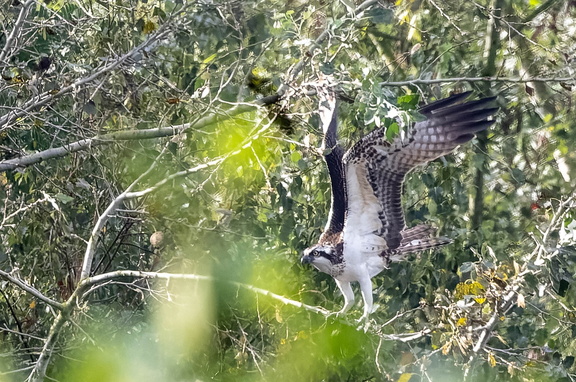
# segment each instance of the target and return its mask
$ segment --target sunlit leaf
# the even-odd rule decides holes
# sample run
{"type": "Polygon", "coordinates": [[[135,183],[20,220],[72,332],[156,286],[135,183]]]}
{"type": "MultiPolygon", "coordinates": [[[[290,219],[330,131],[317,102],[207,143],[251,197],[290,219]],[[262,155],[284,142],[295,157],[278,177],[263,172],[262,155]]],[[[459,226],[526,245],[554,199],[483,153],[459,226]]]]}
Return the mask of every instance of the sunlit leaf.
{"type": "Polygon", "coordinates": [[[488,355],[488,361],[491,367],[495,367],[497,363],[495,358],[493,354],[494,353],[489,352],[488,355]]]}
{"type": "Polygon", "coordinates": [[[397,382],[409,382],[413,374],[411,373],[403,373],[397,380],[397,382]]]}
{"type": "Polygon", "coordinates": [[[216,56],[217,58],[217,53],[215,53],[205,58],[202,62],[204,64],[208,64],[215,60],[216,56]]]}
{"type": "Polygon", "coordinates": [[[148,34],[152,32],[157,29],[157,25],[151,20],[146,20],[143,27],[143,33],[148,34]]]}

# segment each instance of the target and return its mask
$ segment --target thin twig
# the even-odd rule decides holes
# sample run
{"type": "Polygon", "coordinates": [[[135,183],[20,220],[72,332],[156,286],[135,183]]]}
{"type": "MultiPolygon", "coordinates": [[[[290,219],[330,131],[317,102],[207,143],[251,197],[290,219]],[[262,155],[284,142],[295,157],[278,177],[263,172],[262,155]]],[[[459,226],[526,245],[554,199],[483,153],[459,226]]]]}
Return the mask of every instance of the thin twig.
{"type": "MultiPolygon", "coordinates": [[[[306,52],[304,56],[292,69],[287,77],[287,80],[278,88],[278,93],[282,96],[286,93],[290,85],[303,69],[313,56],[315,51],[326,39],[329,35],[334,25],[329,25],[312,43],[310,47],[306,52]]],[[[354,10],[350,16],[354,18],[358,17],[361,13],[374,4],[377,3],[377,0],[367,0],[354,9],[354,10]]]]}
{"type": "Polygon", "coordinates": [[[163,27],[153,34],[144,42],[130,51],[121,56],[117,59],[112,61],[90,75],[80,79],[69,85],[62,88],[57,92],[53,94],[46,92],[39,95],[26,102],[16,111],[10,112],[0,118],[0,132],[7,128],[8,125],[19,118],[23,117],[33,110],[45,105],[58,98],[82,86],[111,71],[146,48],[147,47],[157,41],[168,36],[169,32],[168,27],[163,27]]]}
{"type": "Polygon", "coordinates": [[[439,12],[442,17],[446,18],[446,19],[460,34],[464,34],[463,32],[452,20],[444,11],[443,9],[432,0],[428,0],[439,12]]]}

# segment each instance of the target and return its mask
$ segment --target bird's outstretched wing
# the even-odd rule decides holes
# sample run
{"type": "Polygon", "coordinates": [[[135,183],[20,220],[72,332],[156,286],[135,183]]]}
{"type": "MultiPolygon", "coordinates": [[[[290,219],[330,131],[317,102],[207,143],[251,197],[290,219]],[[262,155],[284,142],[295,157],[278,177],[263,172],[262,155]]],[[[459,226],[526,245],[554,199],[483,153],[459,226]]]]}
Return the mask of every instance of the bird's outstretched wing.
{"type": "Polygon", "coordinates": [[[324,136],[322,147],[329,172],[331,183],[331,207],[329,217],[320,242],[330,240],[329,238],[337,236],[343,231],[347,204],[344,169],[342,160],[344,151],[337,141],[337,128],[336,97],[333,91],[325,86],[317,89],[320,102],[319,107],[320,124],[323,130],[324,136]]]}
{"type": "Polygon", "coordinates": [[[499,109],[491,106],[495,97],[462,103],[471,93],[467,92],[455,95],[432,103],[418,110],[426,119],[414,124],[404,139],[397,137],[391,144],[385,141],[385,129],[377,129],[363,138],[345,154],[344,159],[348,206],[344,231],[344,239],[369,235],[384,239],[386,249],[393,250],[401,246],[403,238],[402,231],[406,228],[401,202],[402,184],[406,174],[415,167],[447,154],[459,145],[469,141],[479,132],[488,128],[494,121],[488,119],[499,109]]]}

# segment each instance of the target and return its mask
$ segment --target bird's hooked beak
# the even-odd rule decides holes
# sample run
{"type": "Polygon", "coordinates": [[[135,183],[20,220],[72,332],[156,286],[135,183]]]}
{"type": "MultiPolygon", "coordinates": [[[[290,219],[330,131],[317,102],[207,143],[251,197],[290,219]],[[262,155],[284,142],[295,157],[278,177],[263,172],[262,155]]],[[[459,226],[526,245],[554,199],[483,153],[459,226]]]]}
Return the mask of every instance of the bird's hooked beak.
{"type": "Polygon", "coordinates": [[[309,255],[303,254],[300,260],[301,260],[301,264],[310,264],[314,261],[314,257],[309,255]]]}

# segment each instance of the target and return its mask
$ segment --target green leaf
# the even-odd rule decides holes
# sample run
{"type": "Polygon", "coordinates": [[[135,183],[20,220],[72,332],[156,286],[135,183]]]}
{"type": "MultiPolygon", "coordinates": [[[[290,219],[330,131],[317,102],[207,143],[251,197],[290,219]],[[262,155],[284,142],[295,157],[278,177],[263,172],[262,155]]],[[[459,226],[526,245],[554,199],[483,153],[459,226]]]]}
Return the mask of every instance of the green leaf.
{"type": "Polygon", "coordinates": [[[536,331],[534,338],[535,343],[539,346],[543,346],[547,343],[549,335],[548,331],[547,330],[542,328],[537,330],[536,331]]]}
{"type": "Polygon", "coordinates": [[[407,94],[405,95],[399,96],[397,100],[398,107],[402,110],[412,110],[416,108],[418,104],[419,98],[420,98],[418,94],[407,94]]]}
{"type": "Polygon", "coordinates": [[[204,64],[208,64],[212,62],[217,57],[217,53],[215,53],[209,56],[201,62],[204,64]]]}
{"type": "Polygon", "coordinates": [[[399,133],[399,128],[400,130],[398,123],[395,122],[386,128],[386,137],[388,141],[392,141],[399,133]]]}
{"type": "Polygon", "coordinates": [[[293,163],[298,163],[302,158],[302,156],[300,152],[298,151],[294,151],[290,154],[290,158],[293,163]]]}
{"type": "Polygon", "coordinates": [[[334,73],[336,71],[332,62],[325,62],[321,64],[320,69],[322,73],[326,75],[330,75],[334,73]]]}
{"type": "Polygon", "coordinates": [[[521,185],[525,183],[526,178],[523,171],[517,168],[513,168],[511,174],[514,181],[517,185],[521,185]]]}
{"type": "Polygon", "coordinates": [[[437,203],[431,198],[430,197],[428,204],[428,206],[429,214],[433,216],[437,214],[437,203]]]}
{"type": "Polygon", "coordinates": [[[60,193],[59,193],[55,195],[55,198],[64,204],[68,204],[70,202],[74,200],[74,198],[64,194],[60,193]]]}

